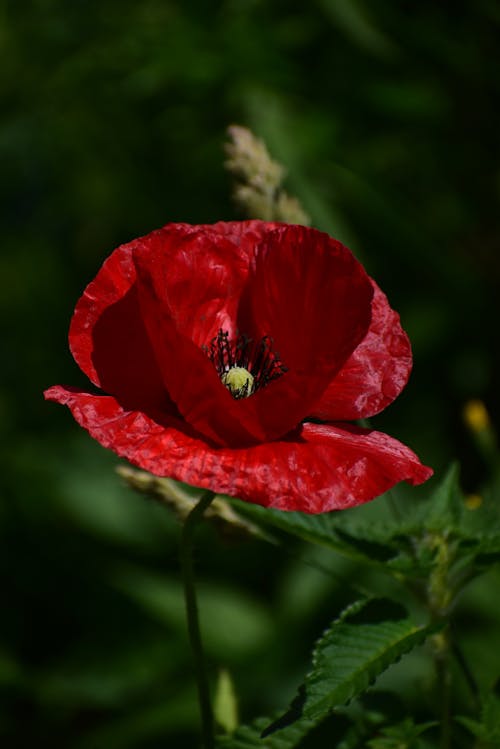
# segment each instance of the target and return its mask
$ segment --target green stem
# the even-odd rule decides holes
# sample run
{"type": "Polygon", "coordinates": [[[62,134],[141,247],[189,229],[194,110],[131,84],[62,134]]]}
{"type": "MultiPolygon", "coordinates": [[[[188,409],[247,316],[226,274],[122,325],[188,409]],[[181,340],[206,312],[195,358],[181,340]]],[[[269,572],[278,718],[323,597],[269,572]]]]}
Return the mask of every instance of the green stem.
{"type": "Polygon", "coordinates": [[[430,536],[427,542],[435,551],[434,565],[429,577],[427,589],[427,598],[429,611],[433,620],[447,622],[444,629],[433,637],[434,655],[441,706],[441,738],[440,749],[451,749],[451,677],[450,664],[451,642],[450,627],[448,619],[452,598],[452,592],[450,588],[449,573],[452,557],[446,534],[436,533],[430,536]]]}
{"type": "Polygon", "coordinates": [[[182,530],[180,548],[180,564],[184,587],[184,592],[188,631],[191,646],[193,654],[198,691],[202,729],[203,745],[204,749],[214,749],[213,720],[208,681],[206,670],[200,631],[197,601],[196,596],[193,557],[193,542],[194,532],[205,511],[215,496],[213,492],[208,491],[202,494],[198,502],[190,512],[185,521],[182,530]]]}
{"type": "Polygon", "coordinates": [[[450,652],[449,631],[447,627],[440,635],[437,635],[440,641],[440,645],[437,649],[435,660],[436,664],[441,704],[441,732],[440,749],[451,749],[451,683],[450,660],[449,658],[450,652]]]}
{"type": "Polygon", "coordinates": [[[461,649],[457,643],[453,641],[451,647],[452,652],[463,673],[466,682],[469,688],[475,704],[477,708],[479,705],[479,689],[474,676],[461,649]]]}

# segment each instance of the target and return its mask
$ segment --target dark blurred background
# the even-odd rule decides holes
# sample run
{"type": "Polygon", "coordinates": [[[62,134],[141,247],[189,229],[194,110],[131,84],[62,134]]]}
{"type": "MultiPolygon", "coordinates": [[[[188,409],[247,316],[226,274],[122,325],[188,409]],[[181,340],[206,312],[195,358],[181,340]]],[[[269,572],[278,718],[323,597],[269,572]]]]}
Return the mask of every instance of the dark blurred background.
{"type": "MultiPolygon", "coordinates": [[[[373,423],[411,445],[439,474],[452,458],[460,458],[465,489],[477,492],[488,472],[462,422],[462,407],[469,398],[482,398],[498,423],[500,270],[498,219],[500,191],[499,90],[500,5],[492,0],[433,2],[342,0],[227,0],[221,3],[204,0],[25,0],[0,2],[2,118],[0,124],[2,243],[0,256],[2,348],[0,418],[3,430],[0,548],[2,611],[0,618],[0,732],[9,747],[115,749],[194,746],[196,711],[176,563],[177,525],[165,511],[128,491],[113,471],[119,461],[82,433],[65,410],[42,400],[42,390],[55,383],[86,384],[67,350],[67,328],[77,298],[113,247],[171,221],[206,222],[240,217],[230,199],[231,181],[223,169],[225,128],[233,122],[251,127],[288,170],[288,190],[298,196],[315,224],[351,246],[400,312],[414,346],[414,374],[404,395],[373,423]]],[[[256,541],[231,547],[208,529],[201,534],[199,560],[209,659],[231,669],[245,719],[284,705],[302,678],[311,642],[350,596],[330,578],[256,541]]]]}

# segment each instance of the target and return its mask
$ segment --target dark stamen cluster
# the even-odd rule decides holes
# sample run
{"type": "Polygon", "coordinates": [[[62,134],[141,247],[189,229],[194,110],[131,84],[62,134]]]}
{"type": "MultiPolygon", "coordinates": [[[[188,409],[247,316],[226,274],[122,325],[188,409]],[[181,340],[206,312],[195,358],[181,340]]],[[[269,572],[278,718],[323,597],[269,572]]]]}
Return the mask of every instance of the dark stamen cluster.
{"type": "Polygon", "coordinates": [[[232,393],[234,398],[242,398],[254,393],[274,380],[280,377],[287,371],[287,367],[281,362],[279,353],[272,350],[273,342],[271,337],[265,336],[257,343],[247,336],[240,334],[234,339],[230,339],[228,331],[220,329],[217,335],[211,340],[209,345],[204,348],[221,378],[234,367],[240,367],[246,369],[254,377],[251,393],[248,392],[248,385],[240,391],[232,393]]]}

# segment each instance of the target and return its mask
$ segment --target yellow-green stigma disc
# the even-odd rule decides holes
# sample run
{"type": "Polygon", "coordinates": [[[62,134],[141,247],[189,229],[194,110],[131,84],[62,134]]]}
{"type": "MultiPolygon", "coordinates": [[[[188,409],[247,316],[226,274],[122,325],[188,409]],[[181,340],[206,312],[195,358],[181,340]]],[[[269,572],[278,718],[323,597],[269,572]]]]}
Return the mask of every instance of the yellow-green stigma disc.
{"type": "Polygon", "coordinates": [[[235,366],[222,374],[221,379],[222,383],[226,386],[231,393],[233,397],[237,399],[247,397],[251,395],[253,391],[254,379],[253,375],[246,369],[242,367],[235,366]]]}

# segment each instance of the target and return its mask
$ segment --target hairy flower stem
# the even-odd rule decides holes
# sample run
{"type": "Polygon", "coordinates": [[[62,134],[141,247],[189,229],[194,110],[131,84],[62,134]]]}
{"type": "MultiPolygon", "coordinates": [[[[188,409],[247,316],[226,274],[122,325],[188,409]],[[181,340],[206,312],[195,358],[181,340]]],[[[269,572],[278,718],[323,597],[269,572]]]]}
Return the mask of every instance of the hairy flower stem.
{"type": "Polygon", "coordinates": [[[193,544],[194,532],[198,523],[215,496],[213,492],[208,491],[202,494],[198,502],[186,518],[182,529],[180,547],[180,564],[184,587],[184,594],[189,638],[193,654],[198,691],[202,729],[203,745],[204,749],[214,749],[213,717],[209,689],[200,631],[197,601],[196,596],[193,557],[193,544]]]}
{"type": "Polygon", "coordinates": [[[430,575],[427,590],[427,597],[429,610],[434,620],[446,622],[444,629],[433,637],[434,658],[436,669],[441,708],[441,734],[440,749],[451,749],[451,685],[450,656],[451,652],[450,629],[448,618],[450,608],[452,601],[452,596],[449,584],[449,569],[451,561],[450,550],[446,534],[437,533],[431,536],[427,541],[435,551],[435,561],[433,569],[430,575]]]}
{"type": "Polygon", "coordinates": [[[449,627],[447,627],[442,632],[435,636],[435,643],[434,641],[435,652],[434,656],[437,674],[438,688],[440,697],[441,719],[441,726],[440,749],[451,749],[451,687],[450,654],[449,627]]]}

